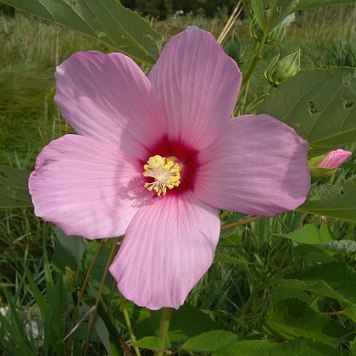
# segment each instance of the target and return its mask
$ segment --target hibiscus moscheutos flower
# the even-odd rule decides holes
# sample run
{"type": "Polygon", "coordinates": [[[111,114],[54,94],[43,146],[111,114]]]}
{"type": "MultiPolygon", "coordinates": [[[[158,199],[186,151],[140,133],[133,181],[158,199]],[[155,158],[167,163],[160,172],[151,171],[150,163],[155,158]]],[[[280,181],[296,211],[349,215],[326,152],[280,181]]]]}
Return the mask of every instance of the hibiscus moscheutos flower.
{"type": "Polygon", "coordinates": [[[321,161],[322,162],[318,163],[317,168],[330,169],[335,169],[341,166],[352,154],[352,152],[341,149],[337,149],[328,153],[321,161]]]}
{"type": "Polygon", "coordinates": [[[294,209],[305,201],[310,185],[310,177],[307,165],[307,143],[290,127],[267,115],[247,115],[232,119],[231,115],[241,83],[241,75],[235,62],[226,55],[210,33],[193,26],[169,40],[157,62],[147,77],[131,59],[121,53],[105,54],[93,51],[76,53],[58,67],[56,73],[57,86],[56,99],[62,114],[79,135],[66,135],[50,143],[39,155],[29,183],[36,215],[59,226],[65,233],[95,239],[125,235],[122,245],[110,269],[121,293],[138,305],[153,309],[164,307],[178,308],[184,301],[187,295],[212,264],[220,230],[219,209],[266,216],[271,216],[294,209]]]}

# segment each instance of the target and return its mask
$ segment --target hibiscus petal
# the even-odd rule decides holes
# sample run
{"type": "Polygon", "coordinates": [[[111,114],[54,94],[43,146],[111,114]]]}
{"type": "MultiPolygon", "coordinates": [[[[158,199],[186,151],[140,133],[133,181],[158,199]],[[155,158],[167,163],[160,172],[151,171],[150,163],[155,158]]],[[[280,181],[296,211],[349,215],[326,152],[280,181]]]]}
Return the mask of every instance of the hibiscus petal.
{"type": "Polygon", "coordinates": [[[198,160],[201,165],[197,171],[195,188],[195,192],[200,199],[210,205],[223,209],[245,213],[266,216],[270,216],[294,209],[304,202],[310,187],[310,176],[307,164],[307,142],[297,135],[293,129],[281,122],[267,115],[247,115],[240,118],[233,119],[230,126],[210,148],[200,153],[198,160]]]}
{"type": "Polygon", "coordinates": [[[114,146],[103,143],[91,138],[75,135],[66,135],[50,143],[42,150],[37,159],[36,166],[29,179],[29,186],[35,208],[35,214],[45,220],[57,224],[66,234],[83,236],[91,239],[117,236],[124,234],[128,225],[139,208],[138,200],[148,192],[143,187],[142,175],[133,164],[125,160],[120,151],[114,146]]]}
{"type": "Polygon", "coordinates": [[[166,122],[162,115],[162,109],[151,93],[151,83],[139,67],[128,57],[122,54],[114,53],[108,55],[98,52],[91,51],[75,53],[67,60],[57,67],[56,76],[57,87],[55,99],[60,108],[62,114],[78,133],[113,144],[119,145],[124,150],[129,152],[137,157],[141,157],[146,151],[143,147],[152,145],[166,133],[166,122]]]}
{"type": "Polygon", "coordinates": [[[183,303],[187,295],[211,265],[219,235],[220,225],[217,210],[206,205],[194,197],[191,193],[179,195],[172,194],[162,198],[156,198],[151,206],[142,207],[134,218],[128,229],[122,245],[116,258],[110,268],[111,273],[118,283],[119,290],[127,299],[132,300],[135,304],[155,310],[164,307],[179,308],[183,303]]]}
{"type": "Polygon", "coordinates": [[[149,75],[153,88],[164,105],[169,127],[169,134],[170,138],[180,141],[184,144],[194,145],[202,150],[213,141],[227,122],[234,107],[241,82],[241,75],[235,62],[225,54],[223,50],[210,33],[190,26],[187,30],[173,37],[165,47],[159,59],[149,75]]]}

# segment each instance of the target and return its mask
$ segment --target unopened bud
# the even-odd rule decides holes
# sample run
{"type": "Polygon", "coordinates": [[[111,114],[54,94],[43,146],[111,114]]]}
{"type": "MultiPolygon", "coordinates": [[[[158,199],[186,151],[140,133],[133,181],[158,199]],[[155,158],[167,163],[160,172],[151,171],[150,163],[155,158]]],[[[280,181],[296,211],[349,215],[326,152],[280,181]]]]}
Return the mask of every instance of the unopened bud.
{"type": "Polygon", "coordinates": [[[293,77],[299,72],[300,68],[300,49],[299,51],[294,52],[279,60],[279,54],[273,58],[268,66],[264,71],[264,75],[267,81],[273,86],[277,86],[283,81],[293,77]]]}
{"type": "Polygon", "coordinates": [[[323,159],[317,166],[318,168],[333,169],[340,167],[352,154],[352,152],[341,149],[337,149],[328,153],[323,159]]]}
{"type": "Polygon", "coordinates": [[[242,59],[244,55],[244,53],[241,48],[241,44],[238,38],[234,32],[223,44],[223,47],[226,53],[232,58],[241,66],[242,64],[242,59]]]}
{"type": "Polygon", "coordinates": [[[315,157],[308,161],[308,165],[313,178],[317,178],[325,176],[329,176],[333,175],[336,171],[352,154],[352,152],[340,149],[332,151],[325,155],[315,157]]]}

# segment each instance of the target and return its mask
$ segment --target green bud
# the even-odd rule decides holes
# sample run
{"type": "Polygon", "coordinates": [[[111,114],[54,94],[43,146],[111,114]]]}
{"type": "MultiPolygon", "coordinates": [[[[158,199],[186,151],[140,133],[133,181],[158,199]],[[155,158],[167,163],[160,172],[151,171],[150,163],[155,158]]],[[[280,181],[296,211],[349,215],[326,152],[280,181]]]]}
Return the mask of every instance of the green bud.
{"type": "Polygon", "coordinates": [[[280,43],[283,39],[285,35],[286,31],[286,26],[282,23],[273,28],[269,33],[267,36],[266,40],[266,44],[272,45],[276,45],[280,43]]]}
{"type": "MultiPolygon", "coordinates": [[[[286,25],[282,23],[273,28],[268,34],[266,38],[265,43],[269,45],[276,45],[280,43],[283,39],[286,31],[286,25]]],[[[255,40],[260,42],[262,39],[263,35],[263,31],[257,26],[255,22],[254,22],[249,31],[250,36],[255,40]]]]}
{"type": "Polygon", "coordinates": [[[66,266],[65,269],[65,284],[68,291],[73,292],[76,290],[77,286],[77,272],[71,269],[70,267],[66,266]]]}
{"type": "Polygon", "coordinates": [[[241,44],[238,38],[235,33],[234,31],[231,36],[223,43],[223,47],[226,53],[232,58],[240,65],[242,65],[242,59],[244,55],[244,52],[242,51],[241,44]]]}
{"type": "Polygon", "coordinates": [[[288,55],[280,60],[279,59],[280,55],[279,54],[273,58],[268,66],[264,72],[265,79],[272,85],[277,87],[281,82],[288,79],[293,77],[299,72],[300,68],[300,50],[297,51],[288,55]]]}

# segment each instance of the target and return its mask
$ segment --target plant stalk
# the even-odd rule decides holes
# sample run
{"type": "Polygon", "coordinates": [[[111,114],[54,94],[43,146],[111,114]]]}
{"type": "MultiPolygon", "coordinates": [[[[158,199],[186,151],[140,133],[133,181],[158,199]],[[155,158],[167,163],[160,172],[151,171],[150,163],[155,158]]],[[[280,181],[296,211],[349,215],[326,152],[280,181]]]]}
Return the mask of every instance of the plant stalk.
{"type": "MultiPolygon", "coordinates": [[[[162,311],[162,315],[160,324],[159,335],[159,339],[161,340],[164,350],[166,347],[167,341],[167,337],[170,325],[173,309],[169,308],[163,308],[162,311]]],[[[156,351],[153,356],[160,356],[165,354],[166,353],[162,350],[163,351],[156,351]]]]}
{"type": "Polygon", "coordinates": [[[135,349],[136,356],[142,356],[138,347],[134,345],[136,341],[136,338],[134,334],[132,326],[127,309],[124,302],[122,305],[122,310],[127,328],[129,333],[131,342],[133,345],[134,351],[135,349]]]}

